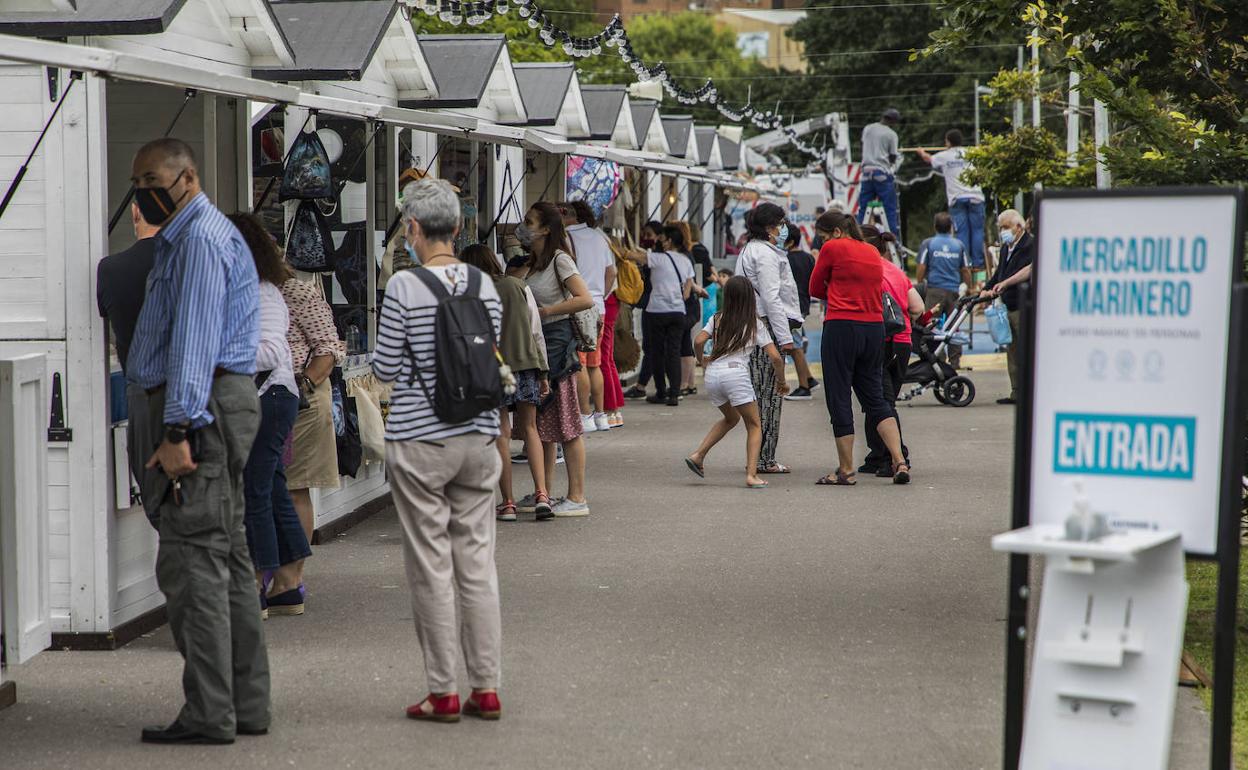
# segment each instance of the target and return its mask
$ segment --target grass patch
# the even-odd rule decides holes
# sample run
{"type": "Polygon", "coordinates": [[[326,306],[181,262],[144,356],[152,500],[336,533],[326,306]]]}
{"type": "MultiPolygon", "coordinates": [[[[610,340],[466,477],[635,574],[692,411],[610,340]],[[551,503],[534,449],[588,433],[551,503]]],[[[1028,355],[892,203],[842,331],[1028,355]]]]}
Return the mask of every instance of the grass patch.
{"type": "MultiPolygon", "coordinates": [[[[1217,599],[1217,563],[1192,561],[1187,564],[1187,578],[1190,588],[1184,646],[1198,663],[1214,676],[1214,622],[1217,599]]],[[[1233,755],[1236,767],[1248,767],[1248,645],[1242,641],[1243,631],[1239,630],[1236,649],[1235,694],[1233,736],[1233,755]]],[[[1248,574],[1248,559],[1240,559],[1240,584],[1242,593],[1248,574]]],[[[1212,689],[1200,688],[1198,692],[1207,709],[1212,708],[1212,689]]],[[[1242,629],[1242,615],[1239,624],[1242,629]]]]}

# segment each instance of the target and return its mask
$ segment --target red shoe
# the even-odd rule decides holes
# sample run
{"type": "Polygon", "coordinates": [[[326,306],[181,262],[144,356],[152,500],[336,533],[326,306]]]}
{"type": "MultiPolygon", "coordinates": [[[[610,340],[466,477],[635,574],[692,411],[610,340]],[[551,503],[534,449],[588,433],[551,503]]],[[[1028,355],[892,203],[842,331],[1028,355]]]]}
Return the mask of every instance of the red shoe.
{"type": "Polygon", "coordinates": [[[497,693],[493,691],[487,692],[474,692],[464,702],[462,713],[469,716],[474,716],[486,720],[498,720],[501,715],[501,705],[497,693]]]}
{"type": "Polygon", "coordinates": [[[458,693],[452,693],[447,695],[439,696],[432,694],[428,695],[423,701],[407,708],[406,713],[407,717],[411,719],[448,723],[460,721],[460,702],[458,693]]]}

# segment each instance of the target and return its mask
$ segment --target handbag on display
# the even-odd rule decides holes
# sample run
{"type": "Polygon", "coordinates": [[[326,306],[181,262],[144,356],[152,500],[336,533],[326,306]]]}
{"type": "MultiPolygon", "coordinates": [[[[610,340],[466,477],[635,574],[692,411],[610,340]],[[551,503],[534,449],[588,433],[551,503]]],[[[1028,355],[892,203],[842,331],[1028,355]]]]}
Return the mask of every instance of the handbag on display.
{"type": "Polygon", "coordinates": [[[361,465],[363,452],[356,399],[348,394],[340,369],[335,369],[332,378],[332,386],[335,392],[335,401],[340,401],[342,409],[342,431],[336,438],[337,457],[339,474],[355,478],[361,465]]]}
{"type": "Polygon", "coordinates": [[[327,272],[333,270],[333,243],[328,224],[316,203],[311,200],[304,200],[299,205],[294,215],[286,242],[286,258],[289,265],[294,269],[306,272],[327,272]]]}
{"type": "Polygon", "coordinates": [[[906,331],[906,324],[902,309],[891,294],[884,292],[882,296],[882,311],[885,339],[889,338],[906,331]]]}
{"type": "Polygon", "coordinates": [[[1009,345],[1013,343],[1013,337],[1008,318],[1008,309],[999,300],[984,310],[984,314],[988,324],[990,336],[997,345],[1009,345]]]}
{"type": "Polygon", "coordinates": [[[304,131],[299,134],[290,150],[283,172],[279,193],[279,202],[290,200],[330,199],[335,197],[327,151],[320,137],[316,132],[304,131]]]}

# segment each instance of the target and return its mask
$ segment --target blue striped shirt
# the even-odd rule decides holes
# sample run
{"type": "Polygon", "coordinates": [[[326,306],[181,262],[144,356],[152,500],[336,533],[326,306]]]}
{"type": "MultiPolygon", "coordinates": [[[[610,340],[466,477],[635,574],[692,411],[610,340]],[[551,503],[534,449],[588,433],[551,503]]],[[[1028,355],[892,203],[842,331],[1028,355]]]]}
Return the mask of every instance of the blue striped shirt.
{"type": "Polygon", "coordinates": [[[257,274],[249,248],[233,224],[201,192],[157,234],[154,261],[147,283],[146,295],[130,351],[127,372],[130,381],[146,389],[166,385],[164,424],[188,423],[197,428],[214,421],[207,408],[215,370],[219,367],[238,374],[254,374],[259,332],[259,299],[257,274]]]}

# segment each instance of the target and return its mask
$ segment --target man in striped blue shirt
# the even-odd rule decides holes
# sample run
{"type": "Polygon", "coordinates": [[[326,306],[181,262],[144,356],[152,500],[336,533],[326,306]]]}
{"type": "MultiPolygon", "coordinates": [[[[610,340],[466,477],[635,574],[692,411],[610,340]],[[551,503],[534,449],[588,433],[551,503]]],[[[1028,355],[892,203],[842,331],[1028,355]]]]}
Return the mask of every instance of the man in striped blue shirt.
{"type": "Polygon", "coordinates": [[[258,592],[245,538],[242,472],[259,424],[257,390],[253,380],[258,339],[258,280],[251,253],[237,230],[201,191],[193,151],[178,139],[160,139],[141,148],[132,164],[135,200],[146,222],[163,227],[156,237],[154,260],[128,361],[127,375],[138,395],[130,410],[137,446],[132,447],[132,465],[137,465],[146,510],[157,524],[160,540],[156,568],[158,584],[165,595],[170,627],[185,664],[183,679],[185,704],[171,725],[143,729],[145,743],[232,743],[236,734],[266,734],[270,722],[269,667],[262,631],[258,592]]]}

